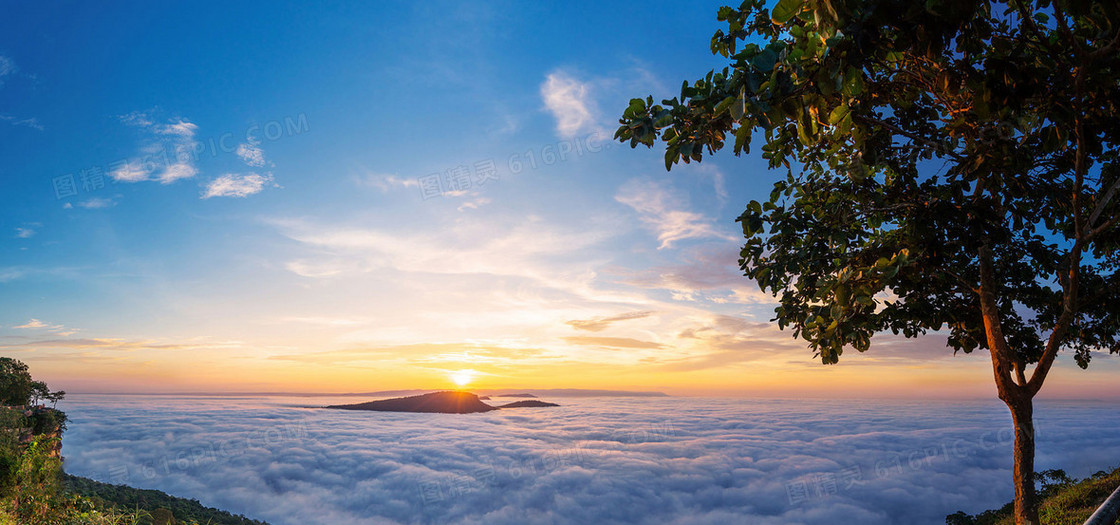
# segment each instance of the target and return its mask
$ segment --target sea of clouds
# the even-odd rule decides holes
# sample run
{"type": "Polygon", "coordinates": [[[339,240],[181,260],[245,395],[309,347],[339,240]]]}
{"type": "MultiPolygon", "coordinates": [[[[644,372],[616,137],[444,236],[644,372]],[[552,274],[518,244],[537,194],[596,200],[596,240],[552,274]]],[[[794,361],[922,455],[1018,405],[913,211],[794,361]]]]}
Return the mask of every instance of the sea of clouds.
{"type": "MultiPolygon", "coordinates": [[[[1012,498],[1010,416],[998,402],[701,399],[697,398],[563,398],[559,408],[528,408],[467,415],[341,411],[311,408],[345,400],[307,397],[203,397],[72,395],[61,407],[71,416],[63,447],[66,471],[98,480],[160,490],[277,525],[429,523],[482,524],[838,524],[944,524],[944,515],[960,510],[975,512],[1000,506],[1012,498]]],[[[1062,468],[1076,477],[1120,464],[1120,414],[1110,402],[1037,402],[1038,469],[1062,468]]]]}

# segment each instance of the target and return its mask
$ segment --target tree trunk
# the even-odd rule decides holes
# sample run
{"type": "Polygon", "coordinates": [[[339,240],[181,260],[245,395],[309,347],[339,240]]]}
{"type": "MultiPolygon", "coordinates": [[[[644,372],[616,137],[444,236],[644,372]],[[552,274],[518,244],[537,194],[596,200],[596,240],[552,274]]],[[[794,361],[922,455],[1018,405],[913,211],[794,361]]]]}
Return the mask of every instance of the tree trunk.
{"type": "Polygon", "coordinates": [[[1016,525],[1040,525],[1036,496],[1034,476],[1035,440],[1032,399],[1026,395],[1016,399],[1005,400],[1012,413],[1015,433],[1014,444],[1014,467],[1013,474],[1015,490],[1014,513],[1016,525]]]}

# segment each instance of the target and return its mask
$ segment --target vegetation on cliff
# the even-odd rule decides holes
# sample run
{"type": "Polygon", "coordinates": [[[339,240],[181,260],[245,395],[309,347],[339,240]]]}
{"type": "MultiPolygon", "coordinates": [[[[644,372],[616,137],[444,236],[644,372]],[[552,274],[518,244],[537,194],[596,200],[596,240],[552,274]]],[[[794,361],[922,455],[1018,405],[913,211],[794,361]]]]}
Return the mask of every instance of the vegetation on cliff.
{"type": "Polygon", "coordinates": [[[161,492],[107,484],[64,474],[61,453],[61,437],[66,425],[66,415],[53,407],[66,393],[49,391],[45,383],[32,379],[25,364],[15,359],[0,357],[0,525],[268,525],[261,522],[203,506],[197,501],[173,497],[161,492]],[[51,402],[52,407],[42,406],[41,401],[51,402]]]}
{"type": "Polygon", "coordinates": [[[140,515],[146,514],[147,520],[142,519],[139,523],[168,524],[249,525],[268,525],[264,522],[201,505],[200,501],[172,496],[161,491],[136,488],[99,482],[86,478],[63,474],[63,483],[66,492],[88,499],[101,507],[110,507],[118,509],[136,509],[140,515]]]}
{"type": "MultiPolygon", "coordinates": [[[[1041,525],[1081,525],[1120,484],[1120,468],[1110,472],[1100,471],[1082,480],[1071,479],[1063,470],[1047,470],[1036,475],[1041,482],[1039,512],[1041,525]]],[[[1012,502],[999,509],[986,511],[973,516],[960,512],[947,516],[946,525],[1012,525],[1014,521],[1012,502]]]]}

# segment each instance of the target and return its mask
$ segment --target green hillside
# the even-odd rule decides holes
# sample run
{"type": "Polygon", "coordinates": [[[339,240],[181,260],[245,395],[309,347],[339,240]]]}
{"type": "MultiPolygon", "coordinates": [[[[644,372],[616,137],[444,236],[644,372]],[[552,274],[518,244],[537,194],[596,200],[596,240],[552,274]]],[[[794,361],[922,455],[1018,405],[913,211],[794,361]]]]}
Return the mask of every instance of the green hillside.
{"type": "Polygon", "coordinates": [[[87,478],[63,474],[65,492],[86,498],[103,508],[112,507],[121,511],[138,510],[149,515],[152,519],[145,519],[142,515],[140,523],[152,522],[157,524],[170,523],[194,523],[214,525],[267,525],[265,522],[251,519],[224,511],[204,506],[196,500],[175,497],[156,490],[139,489],[122,485],[116,485],[98,482],[87,478]],[[176,521],[166,521],[166,516],[173,516],[176,521]],[[159,520],[164,516],[164,521],[159,520]]]}
{"type": "Polygon", "coordinates": [[[15,359],[0,357],[0,525],[268,525],[264,523],[201,505],[198,501],[174,497],[161,492],[108,484],[65,474],[62,467],[61,437],[66,428],[66,414],[39,402],[58,402],[66,393],[49,391],[45,383],[32,380],[26,365],[15,359]]]}
{"type": "MultiPolygon", "coordinates": [[[[1039,496],[1040,502],[1040,518],[1043,525],[1081,525],[1120,484],[1120,468],[1109,472],[1101,471],[1083,480],[1070,479],[1063,470],[1051,470],[1040,473],[1042,487],[1039,496]]],[[[946,525],[1013,525],[1012,502],[999,509],[986,511],[973,516],[960,512],[947,516],[946,525]]]]}

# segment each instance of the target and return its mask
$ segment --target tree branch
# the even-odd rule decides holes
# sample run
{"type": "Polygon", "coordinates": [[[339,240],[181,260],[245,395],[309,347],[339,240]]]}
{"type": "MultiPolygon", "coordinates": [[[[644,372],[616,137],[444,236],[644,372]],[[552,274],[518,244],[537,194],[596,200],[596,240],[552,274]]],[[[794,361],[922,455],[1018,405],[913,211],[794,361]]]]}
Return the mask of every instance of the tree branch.
{"type": "Polygon", "coordinates": [[[1098,235],[1116,226],[1120,221],[1120,215],[1117,215],[1097,228],[1093,229],[1089,233],[1085,235],[1085,241],[1088,242],[1093,240],[1098,235]]]}
{"type": "Polygon", "coordinates": [[[882,120],[857,114],[854,118],[863,121],[868,124],[881,126],[897,134],[907,138],[914,142],[922,144],[933,149],[939,153],[950,157],[959,162],[967,160],[958,153],[950,149],[943,144],[925,137],[920,136],[882,120]]]}
{"type": "Polygon", "coordinates": [[[1117,190],[1120,186],[1120,176],[1117,179],[1098,202],[1088,220],[1087,225],[1091,228],[1097,220],[1107,204],[1109,203],[1117,190]]]}
{"type": "Polygon", "coordinates": [[[1062,279],[1063,292],[1063,312],[1055,324],[1042,355],[1038,362],[1026,387],[1031,397],[1040,390],[1061,346],[1062,341],[1075,316],[1082,246],[1076,242],[1069,255],[1069,266],[1067,278],[1062,279]]]}
{"type": "Polygon", "coordinates": [[[990,246],[986,245],[980,248],[980,283],[979,296],[986,337],[992,360],[994,376],[1000,398],[1008,402],[1021,394],[1021,386],[1015,384],[1011,377],[1011,365],[1013,361],[1005,336],[1002,331],[995,295],[995,280],[992,264],[993,257],[990,246]]]}

